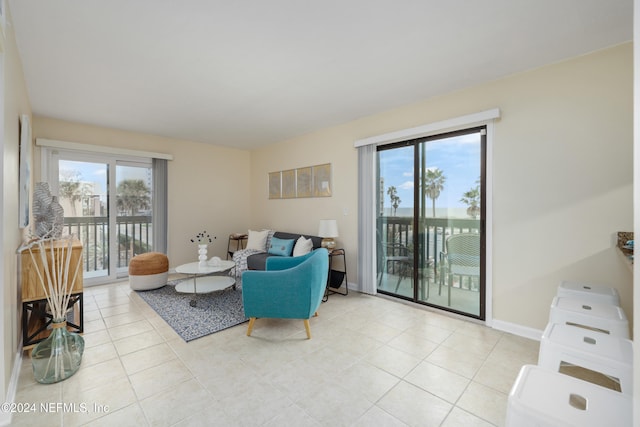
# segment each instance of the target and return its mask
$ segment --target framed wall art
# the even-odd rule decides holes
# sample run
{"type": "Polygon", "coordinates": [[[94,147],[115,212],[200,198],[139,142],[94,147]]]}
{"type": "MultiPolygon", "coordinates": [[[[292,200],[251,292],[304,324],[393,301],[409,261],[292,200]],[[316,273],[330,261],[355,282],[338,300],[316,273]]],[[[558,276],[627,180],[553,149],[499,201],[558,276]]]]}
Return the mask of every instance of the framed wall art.
{"type": "Polygon", "coordinates": [[[282,198],[296,198],[296,192],[295,169],[290,170],[282,171],[282,198]]]}
{"type": "Polygon", "coordinates": [[[269,199],[277,199],[281,198],[281,172],[280,171],[276,172],[272,172],[268,174],[268,179],[269,199]]]}
{"type": "Polygon", "coordinates": [[[325,164],[323,165],[313,166],[313,197],[329,197],[332,195],[331,180],[331,164],[325,164]]]}
{"type": "Polygon", "coordinates": [[[312,167],[307,167],[303,168],[296,169],[296,197],[302,198],[311,197],[312,195],[312,167]]]}
{"type": "Polygon", "coordinates": [[[332,186],[331,182],[332,172],[332,165],[329,163],[321,165],[310,166],[282,171],[268,173],[269,199],[309,198],[310,197],[328,197],[332,196],[332,186]]]}
{"type": "Polygon", "coordinates": [[[31,132],[30,119],[28,115],[21,115],[19,123],[20,138],[19,139],[19,192],[19,228],[25,228],[29,226],[30,206],[30,200],[29,196],[30,192],[31,168],[31,132]]]}

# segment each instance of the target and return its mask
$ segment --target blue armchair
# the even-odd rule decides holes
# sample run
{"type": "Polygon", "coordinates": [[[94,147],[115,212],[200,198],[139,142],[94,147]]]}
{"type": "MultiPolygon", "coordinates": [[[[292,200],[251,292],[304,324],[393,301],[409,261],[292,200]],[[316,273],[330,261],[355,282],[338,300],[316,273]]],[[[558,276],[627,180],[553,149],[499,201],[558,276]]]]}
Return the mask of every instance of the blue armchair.
{"type": "Polygon", "coordinates": [[[266,271],[257,271],[251,270],[243,272],[242,276],[243,300],[245,316],[250,318],[247,333],[247,337],[251,335],[256,318],[303,319],[308,339],[311,339],[309,320],[316,312],[321,302],[326,289],[328,274],[328,253],[326,249],[320,248],[305,255],[297,257],[271,257],[266,260],[266,271]]]}

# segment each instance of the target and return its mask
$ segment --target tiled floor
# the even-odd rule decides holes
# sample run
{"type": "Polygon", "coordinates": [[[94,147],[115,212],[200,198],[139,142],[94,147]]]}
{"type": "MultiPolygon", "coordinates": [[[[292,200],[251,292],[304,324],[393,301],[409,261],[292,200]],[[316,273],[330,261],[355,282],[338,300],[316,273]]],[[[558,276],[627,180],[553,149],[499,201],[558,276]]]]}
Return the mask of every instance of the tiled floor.
{"type": "Polygon", "coordinates": [[[85,289],[85,350],[81,370],[66,381],[51,385],[41,385],[34,382],[29,358],[25,355],[15,402],[36,403],[36,413],[14,414],[12,426],[46,425],[51,426],[370,426],[498,426],[504,425],[507,394],[522,364],[537,362],[538,343],[461,320],[385,299],[352,292],[347,296],[333,296],[319,308],[319,317],[311,319],[312,340],[306,340],[302,321],[258,319],[252,337],[246,337],[246,323],[187,344],[124,283],[85,289]],[[43,412],[41,403],[76,403],[75,407],[48,405],[53,411],[43,412]]]}

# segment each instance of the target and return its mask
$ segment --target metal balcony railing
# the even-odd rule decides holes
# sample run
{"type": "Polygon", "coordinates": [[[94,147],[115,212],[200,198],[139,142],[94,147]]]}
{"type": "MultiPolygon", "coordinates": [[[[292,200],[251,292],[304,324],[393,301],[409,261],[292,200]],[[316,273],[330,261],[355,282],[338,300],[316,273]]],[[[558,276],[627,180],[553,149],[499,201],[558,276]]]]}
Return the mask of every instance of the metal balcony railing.
{"type": "MultiPolygon", "coordinates": [[[[83,250],[84,272],[98,271],[107,269],[109,265],[109,228],[108,217],[94,217],[64,217],[64,234],[74,234],[83,244],[83,250]]],[[[115,233],[118,237],[117,262],[117,268],[124,268],[128,267],[130,259],[137,254],[151,251],[152,245],[152,216],[117,216],[115,233]]]]}
{"type": "MultiPolygon", "coordinates": [[[[424,268],[433,270],[434,277],[438,273],[439,253],[443,250],[445,240],[449,235],[468,232],[480,232],[480,220],[474,219],[434,218],[421,218],[418,222],[418,230],[417,240],[422,249],[419,253],[415,254],[414,247],[414,217],[394,217],[384,216],[378,218],[377,230],[378,250],[384,250],[386,257],[406,255],[407,248],[413,254],[418,256],[418,264],[424,268]]],[[[378,270],[383,267],[379,265],[378,270]]]]}

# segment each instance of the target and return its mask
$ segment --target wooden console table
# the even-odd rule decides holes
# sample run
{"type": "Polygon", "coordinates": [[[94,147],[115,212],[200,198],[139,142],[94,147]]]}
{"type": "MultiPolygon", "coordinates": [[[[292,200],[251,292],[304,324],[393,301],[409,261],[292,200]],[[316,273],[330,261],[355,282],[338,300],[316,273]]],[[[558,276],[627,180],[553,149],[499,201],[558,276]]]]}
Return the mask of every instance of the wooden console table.
{"type": "MultiPolygon", "coordinates": [[[[27,249],[20,253],[20,280],[22,292],[22,323],[23,349],[29,349],[50,335],[50,325],[53,320],[47,306],[46,294],[38,277],[38,271],[44,275],[44,269],[41,258],[40,247],[32,247],[33,259],[27,249]]],[[[67,325],[68,331],[83,333],[83,269],[80,265],[71,294],[68,308],[67,325]]],[[[82,263],[82,243],[78,240],[74,240],[72,244],[69,274],[73,276],[77,265],[82,263]]],[[[68,241],[62,240],[53,243],[54,250],[67,245],[68,241]]],[[[49,264],[52,256],[50,245],[45,247],[49,264]]]]}

